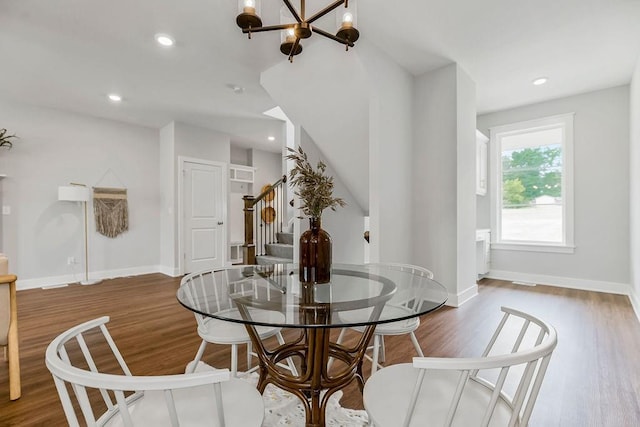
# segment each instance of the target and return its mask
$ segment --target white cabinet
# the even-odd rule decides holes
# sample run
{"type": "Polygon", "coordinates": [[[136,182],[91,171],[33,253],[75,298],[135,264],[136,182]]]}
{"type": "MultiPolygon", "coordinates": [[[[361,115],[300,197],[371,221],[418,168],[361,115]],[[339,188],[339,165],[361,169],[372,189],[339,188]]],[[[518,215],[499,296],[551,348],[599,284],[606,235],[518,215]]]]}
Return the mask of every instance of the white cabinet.
{"type": "Polygon", "coordinates": [[[239,182],[252,183],[254,182],[255,168],[249,166],[230,164],[229,167],[230,180],[233,182],[239,182]]]}
{"type": "Polygon", "coordinates": [[[491,233],[489,229],[478,229],[476,232],[476,271],[479,279],[480,278],[489,272],[491,262],[490,251],[491,233]]]}
{"type": "Polygon", "coordinates": [[[479,131],[476,131],[476,195],[486,195],[487,189],[487,176],[488,154],[488,143],[489,139],[479,131]]]}

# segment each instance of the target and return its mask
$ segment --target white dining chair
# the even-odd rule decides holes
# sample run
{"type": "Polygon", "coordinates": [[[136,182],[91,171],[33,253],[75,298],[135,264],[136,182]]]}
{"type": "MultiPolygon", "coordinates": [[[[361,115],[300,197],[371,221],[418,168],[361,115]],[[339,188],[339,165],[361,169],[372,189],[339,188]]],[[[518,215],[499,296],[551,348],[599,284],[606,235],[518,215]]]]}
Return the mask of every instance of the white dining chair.
{"type": "Polygon", "coordinates": [[[80,425],[78,416],[74,407],[78,407],[87,426],[155,426],[189,427],[202,426],[261,426],[264,416],[264,406],[261,394],[247,382],[231,378],[228,369],[185,374],[152,376],[133,376],[106,327],[109,317],[104,316],[73,327],[61,334],[51,342],[46,351],[46,364],[53,377],[69,426],[75,427],[80,425]]]}
{"type": "MultiPolygon", "coordinates": [[[[254,268],[251,266],[236,266],[232,268],[216,269],[193,273],[183,277],[181,285],[190,300],[193,307],[198,307],[200,312],[223,314],[225,318],[233,318],[242,319],[240,312],[235,306],[229,290],[229,284],[235,282],[240,283],[234,290],[234,295],[241,293],[250,293],[255,291],[250,280],[244,280],[242,273],[245,268],[254,268]]],[[[252,351],[251,340],[244,324],[232,322],[215,318],[194,312],[197,324],[197,331],[202,341],[198,349],[194,360],[188,364],[186,372],[194,372],[202,358],[208,343],[227,345],[231,345],[231,375],[238,376],[238,349],[240,345],[246,344],[246,352],[247,374],[259,367],[251,368],[251,359],[256,356],[252,351]]],[[[280,319],[284,324],[284,316],[279,312],[250,309],[253,321],[263,321],[267,323],[277,323],[280,319]]],[[[266,326],[255,326],[261,341],[275,336],[278,344],[285,344],[281,332],[281,328],[266,326]]],[[[286,367],[297,376],[297,371],[293,362],[289,359],[286,367]]]]}
{"type": "MultiPolygon", "coordinates": [[[[373,336],[372,356],[366,356],[372,363],[371,373],[373,374],[381,366],[380,361],[385,362],[384,336],[409,335],[417,354],[422,357],[424,354],[415,333],[420,325],[419,315],[405,320],[389,323],[384,323],[377,325],[373,336]]],[[[392,313],[396,315],[403,313],[410,315],[417,312],[422,305],[426,294],[414,293],[399,293],[384,307],[381,318],[392,313]]],[[[376,263],[370,265],[379,267],[393,278],[393,272],[406,273],[412,273],[414,281],[419,282],[425,278],[433,279],[434,275],[430,270],[415,265],[396,263],[376,263]]],[[[336,341],[339,345],[344,338],[347,328],[343,328],[336,341]]],[[[350,329],[360,332],[364,332],[364,327],[351,327],[350,329]]],[[[343,321],[348,320],[348,314],[340,314],[343,321]]]]}
{"type": "Polygon", "coordinates": [[[520,311],[503,307],[504,315],[481,357],[473,358],[454,358],[414,357],[413,362],[385,367],[371,376],[365,385],[363,399],[372,426],[384,427],[449,426],[463,427],[478,426],[527,426],[552,354],[557,344],[557,335],[554,328],[538,318],[520,311]]]}

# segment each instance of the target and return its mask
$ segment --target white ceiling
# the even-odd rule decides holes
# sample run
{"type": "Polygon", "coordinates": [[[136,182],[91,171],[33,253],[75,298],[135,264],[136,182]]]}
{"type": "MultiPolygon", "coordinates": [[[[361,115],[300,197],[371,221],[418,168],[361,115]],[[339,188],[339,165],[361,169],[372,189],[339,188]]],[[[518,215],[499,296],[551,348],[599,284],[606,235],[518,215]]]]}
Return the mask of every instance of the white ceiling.
{"type": "MultiPolygon", "coordinates": [[[[278,51],[280,39],[276,32],[254,34],[250,42],[235,25],[236,0],[0,0],[0,98],[72,111],[157,128],[174,120],[228,132],[236,144],[277,151],[281,141],[267,142],[267,135],[281,136],[281,123],[261,113],[275,106],[259,82],[260,72],[287,58],[278,51]],[[168,49],[156,45],[153,36],[161,31],[175,36],[177,45],[168,49]],[[107,93],[121,93],[124,101],[117,106],[105,100],[107,93]],[[232,83],[246,88],[240,96],[228,87],[232,83]]],[[[358,0],[358,26],[363,36],[416,76],[455,60],[477,84],[478,109],[481,113],[628,83],[640,51],[640,1],[612,0],[404,0],[358,0]],[[546,75],[550,82],[540,87],[531,85],[532,79],[546,75]]],[[[282,2],[278,0],[263,0],[262,15],[265,25],[276,24],[282,2]]],[[[302,55],[313,55],[313,43],[334,43],[314,35],[302,55]]],[[[329,1],[307,0],[307,11],[314,11],[329,1]]],[[[332,33],[332,19],[317,23],[332,33]]]]}

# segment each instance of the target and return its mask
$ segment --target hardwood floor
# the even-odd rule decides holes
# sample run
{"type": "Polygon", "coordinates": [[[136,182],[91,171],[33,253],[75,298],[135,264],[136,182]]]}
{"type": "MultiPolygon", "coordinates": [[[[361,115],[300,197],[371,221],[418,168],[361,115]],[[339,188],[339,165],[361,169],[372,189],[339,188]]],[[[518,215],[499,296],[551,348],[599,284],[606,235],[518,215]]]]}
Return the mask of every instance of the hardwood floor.
{"type": "MultiPolygon", "coordinates": [[[[500,306],[505,305],[531,312],[555,326],[558,332],[559,344],[554,354],[530,423],[531,426],[640,426],[640,325],[627,298],[623,296],[541,286],[527,287],[494,280],[483,280],[479,295],[458,309],[446,307],[424,317],[417,334],[427,356],[478,356],[500,318],[500,306]]],[[[159,274],[107,280],[95,286],[72,285],[64,288],[18,292],[19,327],[22,376],[22,397],[16,401],[9,401],[7,363],[0,363],[0,426],[62,426],[66,423],[53,382],[44,362],[44,351],[49,342],[62,331],[80,322],[104,315],[111,316],[109,327],[132,371],[140,375],[179,373],[193,357],[199,344],[194,316],[177,302],[175,294],[180,280],[159,274]]],[[[414,355],[409,337],[391,337],[386,339],[387,363],[409,362],[414,355]]],[[[228,346],[209,345],[203,361],[218,367],[228,367],[230,359],[228,346]]],[[[354,384],[346,389],[341,403],[347,407],[362,408],[362,399],[354,384]]],[[[244,362],[240,357],[240,370],[244,362]]]]}

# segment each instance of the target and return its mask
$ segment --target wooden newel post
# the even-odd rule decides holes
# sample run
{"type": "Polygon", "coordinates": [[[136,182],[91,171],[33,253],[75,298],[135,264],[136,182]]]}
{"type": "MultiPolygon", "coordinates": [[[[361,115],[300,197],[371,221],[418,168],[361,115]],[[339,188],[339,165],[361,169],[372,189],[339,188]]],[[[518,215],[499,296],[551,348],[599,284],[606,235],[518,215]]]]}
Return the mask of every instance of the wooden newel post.
{"type": "Polygon", "coordinates": [[[254,216],[255,197],[250,195],[243,196],[244,204],[244,234],[243,257],[243,263],[247,265],[252,265],[256,264],[255,251],[253,222],[254,216]]]}

